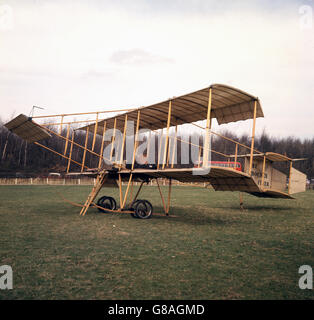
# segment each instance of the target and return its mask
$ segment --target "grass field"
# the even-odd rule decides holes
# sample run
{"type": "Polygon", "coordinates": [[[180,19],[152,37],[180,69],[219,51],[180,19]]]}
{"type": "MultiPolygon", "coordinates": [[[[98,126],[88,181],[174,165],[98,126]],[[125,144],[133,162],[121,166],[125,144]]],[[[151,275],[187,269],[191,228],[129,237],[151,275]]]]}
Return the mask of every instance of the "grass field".
{"type": "MultiPolygon", "coordinates": [[[[314,191],[298,194],[296,200],[259,199],[244,193],[244,211],[239,211],[239,193],[217,192],[195,187],[173,187],[172,214],[176,216],[172,218],[157,216],[147,220],[134,219],[127,214],[103,214],[92,208],[84,218],[78,215],[79,209],[61,201],[58,192],[72,201],[83,202],[91,186],[0,186],[0,265],[12,265],[14,278],[13,290],[0,290],[0,299],[314,299],[314,290],[301,290],[298,286],[298,268],[305,263],[314,267],[314,191]]],[[[162,212],[160,199],[156,187],[145,187],[140,198],[151,200],[156,212],[162,212]]],[[[113,195],[117,198],[118,193],[111,189],[103,189],[102,194],[113,195]]]]}

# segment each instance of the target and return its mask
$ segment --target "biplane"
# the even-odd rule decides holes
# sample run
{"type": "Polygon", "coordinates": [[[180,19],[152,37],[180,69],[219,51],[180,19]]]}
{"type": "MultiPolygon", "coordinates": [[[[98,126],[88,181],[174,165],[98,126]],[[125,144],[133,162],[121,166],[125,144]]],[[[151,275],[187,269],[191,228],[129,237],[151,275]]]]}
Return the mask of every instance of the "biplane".
{"type": "Polygon", "coordinates": [[[22,114],[5,124],[6,128],[23,139],[58,155],[66,161],[66,174],[81,174],[95,177],[95,182],[89,195],[84,204],[72,203],[81,207],[80,215],[84,216],[90,206],[105,212],[122,212],[131,214],[135,218],[146,219],[152,216],[153,208],[149,200],[138,200],[143,185],[156,180],[165,216],[170,214],[172,180],[176,180],[185,183],[200,183],[209,184],[217,191],[233,191],[244,192],[260,197],[292,199],[294,193],[305,191],[306,175],[292,167],[294,160],[284,155],[272,152],[261,152],[255,149],[254,142],[255,138],[256,118],[264,116],[260,101],[257,97],[236,88],[220,84],[214,84],[209,87],[148,106],[138,108],[91,112],[27,117],[22,114]],[[249,146],[211,130],[213,118],[217,121],[218,125],[245,120],[252,120],[252,134],[249,146]],[[198,159],[190,166],[181,166],[176,163],[178,142],[188,145],[198,151],[198,159]],[[182,140],[178,134],[178,126],[187,125],[202,131],[204,139],[201,145],[182,140]],[[211,146],[211,139],[215,136],[232,144],[232,154],[214,150],[211,146]],[[102,196],[96,201],[98,195],[102,188],[107,186],[119,188],[119,205],[114,197],[102,196]],[[45,144],[45,140],[55,135],[64,141],[64,149],[57,151],[45,144]],[[147,161],[150,154],[155,155],[156,147],[152,148],[150,144],[152,133],[159,138],[159,143],[154,161],[147,161]],[[168,198],[164,197],[159,180],[168,181],[168,198]],[[287,163],[288,175],[282,172],[275,167],[278,162],[287,163]],[[96,167],[89,167],[86,161],[87,154],[96,159],[96,167]],[[139,138],[146,134],[147,147],[143,148],[139,138]],[[84,140],[76,141],[75,137],[78,132],[83,133],[84,140]],[[133,197],[133,182],[139,183],[139,188],[133,197]],[[79,156],[74,157],[74,149],[80,150],[79,156]],[[88,120],[80,120],[82,116],[93,117],[88,120]],[[219,161],[212,161],[214,155],[219,156],[219,161]],[[139,163],[139,156],[144,157],[144,162],[139,163]],[[105,116],[111,112],[115,112],[114,116],[105,116]],[[110,139],[105,137],[110,132],[110,139]],[[50,123],[47,119],[54,119],[50,123]]]}

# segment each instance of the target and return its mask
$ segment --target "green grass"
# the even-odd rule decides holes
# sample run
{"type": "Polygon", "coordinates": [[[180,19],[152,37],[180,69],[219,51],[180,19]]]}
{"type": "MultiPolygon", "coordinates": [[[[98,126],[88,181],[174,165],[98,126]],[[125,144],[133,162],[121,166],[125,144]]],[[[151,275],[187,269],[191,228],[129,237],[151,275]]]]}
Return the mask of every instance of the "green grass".
{"type": "MultiPolygon", "coordinates": [[[[74,201],[83,202],[90,190],[91,186],[0,186],[0,265],[9,264],[13,269],[14,279],[13,290],[0,290],[0,299],[314,299],[314,290],[300,290],[298,286],[298,268],[305,263],[314,267],[314,192],[310,191],[296,195],[296,200],[259,199],[244,193],[245,211],[239,211],[239,193],[217,192],[195,187],[173,187],[172,214],[176,216],[172,218],[156,216],[148,220],[135,219],[127,214],[105,214],[91,208],[85,217],[80,217],[78,208],[62,202],[57,192],[74,201]]],[[[158,190],[154,187],[145,187],[140,198],[151,200],[157,213],[162,211],[158,190]]],[[[101,193],[118,197],[118,193],[112,189],[103,189],[101,193]]]]}

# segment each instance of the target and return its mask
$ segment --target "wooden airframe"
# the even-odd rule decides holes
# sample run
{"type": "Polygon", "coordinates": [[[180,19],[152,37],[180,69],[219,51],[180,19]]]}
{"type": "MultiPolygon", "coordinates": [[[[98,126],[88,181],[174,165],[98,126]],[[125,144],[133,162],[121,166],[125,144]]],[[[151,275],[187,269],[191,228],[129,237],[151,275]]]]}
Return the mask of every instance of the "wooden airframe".
{"type": "MultiPolygon", "coordinates": [[[[276,153],[257,151],[254,146],[256,119],[264,116],[260,102],[258,98],[238,89],[223,84],[214,84],[209,87],[146,107],[108,111],[39,116],[28,118],[22,114],[5,125],[10,130],[22,138],[58,155],[67,160],[67,174],[73,166],[79,167],[80,174],[92,175],[96,177],[96,181],[89,196],[82,207],[80,214],[84,216],[90,206],[96,207],[101,210],[105,207],[94,202],[103,186],[116,184],[119,188],[120,207],[118,209],[109,204],[105,206],[106,211],[131,213],[135,217],[148,218],[151,214],[136,215],[134,206],[144,183],[156,178],[157,184],[165,214],[169,214],[172,181],[210,183],[216,191],[233,191],[246,192],[259,197],[264,197],[293,199],[292,193],[305,191],[305,175],[293,168],[293,159],[276,153]],[[174,167],[174,161],[177,141],[181,141],[177,134],[177,127],[184,124],[189,124],[205,131],[204,146],[198,146],[201,159],[196,167],[184,168],[174,167]],[[152,169],[144,166],[140,168],[136,166],[136,156],[139,146],[138,137],[141,129],[146,129],[160,134],[164,139],[164,143],[159,146],[156,166],[152,169]],[[252,133],[250,147],[211,130],[212,119],[216,119],[219,125],[244,120],[252,119],[252,133]],[[241,159],[245,160],[243,172],[231,167],[225,167],[210,165],[210,153],[215,153],[234,163],[241,159]],[[234,154],[227,154],[210,149],[210,140],[212,136],[218,136],[234,145],[234,154]],[[133,133],[134,143],[130,166],[125,166],[125,145],[128,134],[127,125],[128,121],[134,121],[135,129],[133,133]],[[53,135],[57,136],[64,141],[64,149],[62,153],[52,149],[39,141],[48,138],[53,135]],[[103,159],[105,133],[110,129],[114,131],[111,140],[111,150],[109,158],[103,159]],[[119,157],[113,157],[115,138],[118,130],[123,133],[120,148],[119,157]],[[159,177],[169,180],[168,198],[166,202],[158,181],[159,177]],[[289,177],[272,166],[278,161],[285,162],[289,165],[289,177]],[[89,168],[86,164],[86,153],[98,159],[98,168],[89,168]],[[127,200],[134,181],[140,181],[140,186],[138,192],[128,203],[127,200]],[[81,143],[75,141],[75,133],[79,130],[85,133],[85,142],[81,143]],[[72,156],[73,148],[81,148],[82,156],[80,160],[74,160],[72,156]],[[87,115],[96,117],[91,120],[65,120],[87,115]],[[61,120],[40,124],[33,121],[48,118],[61,120]],[[115,116],[102,118],[101,115],[112,112],[119,113],[115,116]],[[175,128],[175,136],[170,136],[170,127],[175,128]],[[103,164],[104,160],[109,161],[110,166],[105,168],[103,164]],[[195,123],[199,121],[205,121],[205,127],[195,123]],[[125,193],[121,184],[127,181],[125,193]],[[86,124],[82,127],[73,128],[79,124],[86,124]],[[97,144],[97,137],[101,137],[101,142],[97,144]],[[91,148],[87,146],[92,138],[91,148]],[[65,127],[66,135],[62,134],[65,127]],[[247,150],[241,154],[240,150],[247,150]]],[[[182,141],[191,145],[193,143],[182,141]]]]}

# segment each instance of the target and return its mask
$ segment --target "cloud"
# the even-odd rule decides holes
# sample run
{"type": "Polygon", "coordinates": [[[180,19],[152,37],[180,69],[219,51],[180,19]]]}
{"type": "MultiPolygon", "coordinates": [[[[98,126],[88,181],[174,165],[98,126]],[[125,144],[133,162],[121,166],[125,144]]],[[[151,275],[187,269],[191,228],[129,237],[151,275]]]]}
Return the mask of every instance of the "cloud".
{"type": "Polygon", "coordinates": [[[110,58],[110,61],[116,64],[137,65],[153,64],[168,63],[174,63],[173,59],[164,57],[154,54],[151,53],[141,49],[131,49],[129,50],[123,50],[115,51],[110,58]]]}
{"type": "Polygon", "coordinates": [[[152,64],[173,63],[174,59],[168,58],[154,54],[151,53],[141,49],[131,49],[129,50],[123,50],[115,51],[110,58],[110,61],[116,64],[131,65],[139,65],[152,64]]]}
{"type": "Polygon", "coordinates": [[[84,78],[94,78],[96,79],[100,78],[104,79],[108,79],[112,80],[115,77],[116,73],[115,71],[111,70],[104,70],[95,68],[91,68],[86,72],[82,73],[81,77],[84,78]]]}

